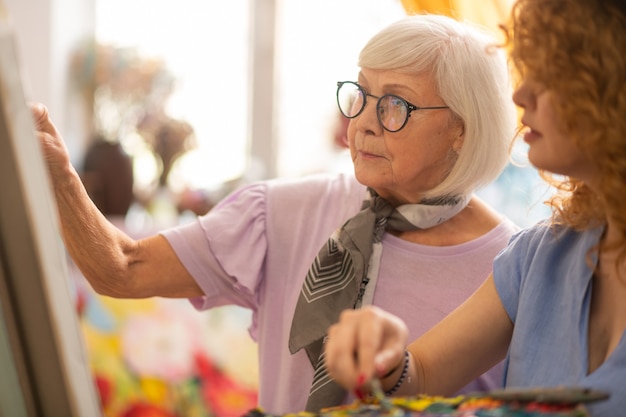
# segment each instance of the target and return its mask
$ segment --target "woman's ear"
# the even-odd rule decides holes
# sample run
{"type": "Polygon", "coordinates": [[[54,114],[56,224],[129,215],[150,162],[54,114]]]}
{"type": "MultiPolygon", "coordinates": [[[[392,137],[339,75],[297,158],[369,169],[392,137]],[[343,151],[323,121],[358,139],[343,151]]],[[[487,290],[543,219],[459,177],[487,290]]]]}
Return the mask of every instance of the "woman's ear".
{"type": "Polygon", "coordinates": [[[452,146],[453,151],[457,154],[459,154],[462,148],[464,141],[464,124],[460,122],[457,133],[455,134],[455,138],[453,143],[452,146]]]}

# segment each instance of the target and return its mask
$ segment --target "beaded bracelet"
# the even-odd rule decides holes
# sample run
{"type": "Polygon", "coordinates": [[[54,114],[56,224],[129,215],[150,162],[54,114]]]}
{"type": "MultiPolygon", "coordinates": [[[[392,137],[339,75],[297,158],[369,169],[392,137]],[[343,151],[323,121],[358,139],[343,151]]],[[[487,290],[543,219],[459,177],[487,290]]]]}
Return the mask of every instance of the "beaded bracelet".
{"type": "Polygon", "coordinates": [[[402,372],[399,378],[394,386],[385,392],[385,395],[389,396],[395,393],[400,387],[403,383],[408,373],[409,363],[409,353],[406,349],[405,352],[405,358],[403,367],[402,372]]]}

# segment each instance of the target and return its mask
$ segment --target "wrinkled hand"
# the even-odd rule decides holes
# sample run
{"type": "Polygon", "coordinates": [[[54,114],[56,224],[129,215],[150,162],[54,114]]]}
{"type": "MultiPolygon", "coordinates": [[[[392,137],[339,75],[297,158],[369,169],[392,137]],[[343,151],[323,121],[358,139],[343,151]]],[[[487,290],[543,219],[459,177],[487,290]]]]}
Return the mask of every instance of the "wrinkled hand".
{"type": "Polygon", "coordinates": [[[328,332],[328,340],[325,345],[326,355],[326,365],[330,375],[340,384],[349,390],[357,389],[365,382],[369,381],[374,377],[381,377],[402,362],[408,335],[408,328],[401,319],[374,306],[369,306],[358,310],[347,310],[342,313],[338,323],[332,326],[328,332]]]}
{"type": "Polygon", "coordinates": [[[53,179],[58,178],[71,167],[70,156],[66,146],[60,134],[50,119],[46,106],[40,103],[29,103],[29,107],[32,115],[35,127],[35,134],[39,140],[48,169],[53,179]]]}

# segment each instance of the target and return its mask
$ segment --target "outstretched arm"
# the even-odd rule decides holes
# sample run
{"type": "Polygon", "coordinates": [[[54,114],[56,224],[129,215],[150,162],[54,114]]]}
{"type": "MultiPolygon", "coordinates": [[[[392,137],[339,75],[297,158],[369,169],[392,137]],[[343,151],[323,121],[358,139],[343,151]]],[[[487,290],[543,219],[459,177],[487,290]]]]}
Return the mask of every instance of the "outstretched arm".
{"type": "Polygon", "coordinates": [[[426,393],[432,395],[451,395],[466,384],[486,371],[504,358],[512,335],[513,325],[498,296],[491,274],[477,291],[459,307],[421,337],[406,346],[408,332],[403,322],[398,318],[375,307],[343,312],[338,324],[331,327],[326,348],[326,361],[329,372],[334,379],[349,390],[359,389],[362,384],[374,377],[382,378],[383,389],[389,390],[396,384],[404,368],[404,354],[405,346],[409,353],[408,374],[395,393],[399,395],[414,395],[418,393],[426,393]]]}
{"type": "Polygon", "coordinates": [[[50,176],[52,189],[56,200],[63,239],[66,247],[71,257],[96,291],[105,295],[124,298],[140,298],[153,296],[176,297],[189,297],[201,295],[202,292],[190,275],[180,262],[166,239],[158,235],[137,241],[129,237],[109,222],[90,199],[78,174],[71,163],[69,154],[61,136],[50,119],[46,107],[41,104],[31,104],[30,108],[34,119],[36,134],[40,141],[50,176]]]}

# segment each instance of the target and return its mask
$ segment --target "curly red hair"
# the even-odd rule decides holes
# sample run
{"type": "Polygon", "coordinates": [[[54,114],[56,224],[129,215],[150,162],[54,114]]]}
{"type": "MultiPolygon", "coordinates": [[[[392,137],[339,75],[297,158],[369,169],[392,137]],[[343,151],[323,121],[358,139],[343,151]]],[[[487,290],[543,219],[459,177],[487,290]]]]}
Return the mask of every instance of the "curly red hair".
{"type": "MultiPolygon", "coordinates": [[[[553,221],[581,230],[604,224],[611,218],[621,233],[620,247],[626,245],[626,139],[626,15],[623,3],[617,1],[529,0],[518,0],[512,8],[511,21],[505,29],[511,56],[517,75],[539,82],[554,93],[556,99],[554,105],[560,124],[575,144],[587,154],[597,170],[598,180],[591,185],[570,177],[559,177],[546,172],[540,174],[557,189],[557,193],[547,202],[553,210],[553,221]]],[[[621,254],[626,258],[626,248],[621,254]]]]}

